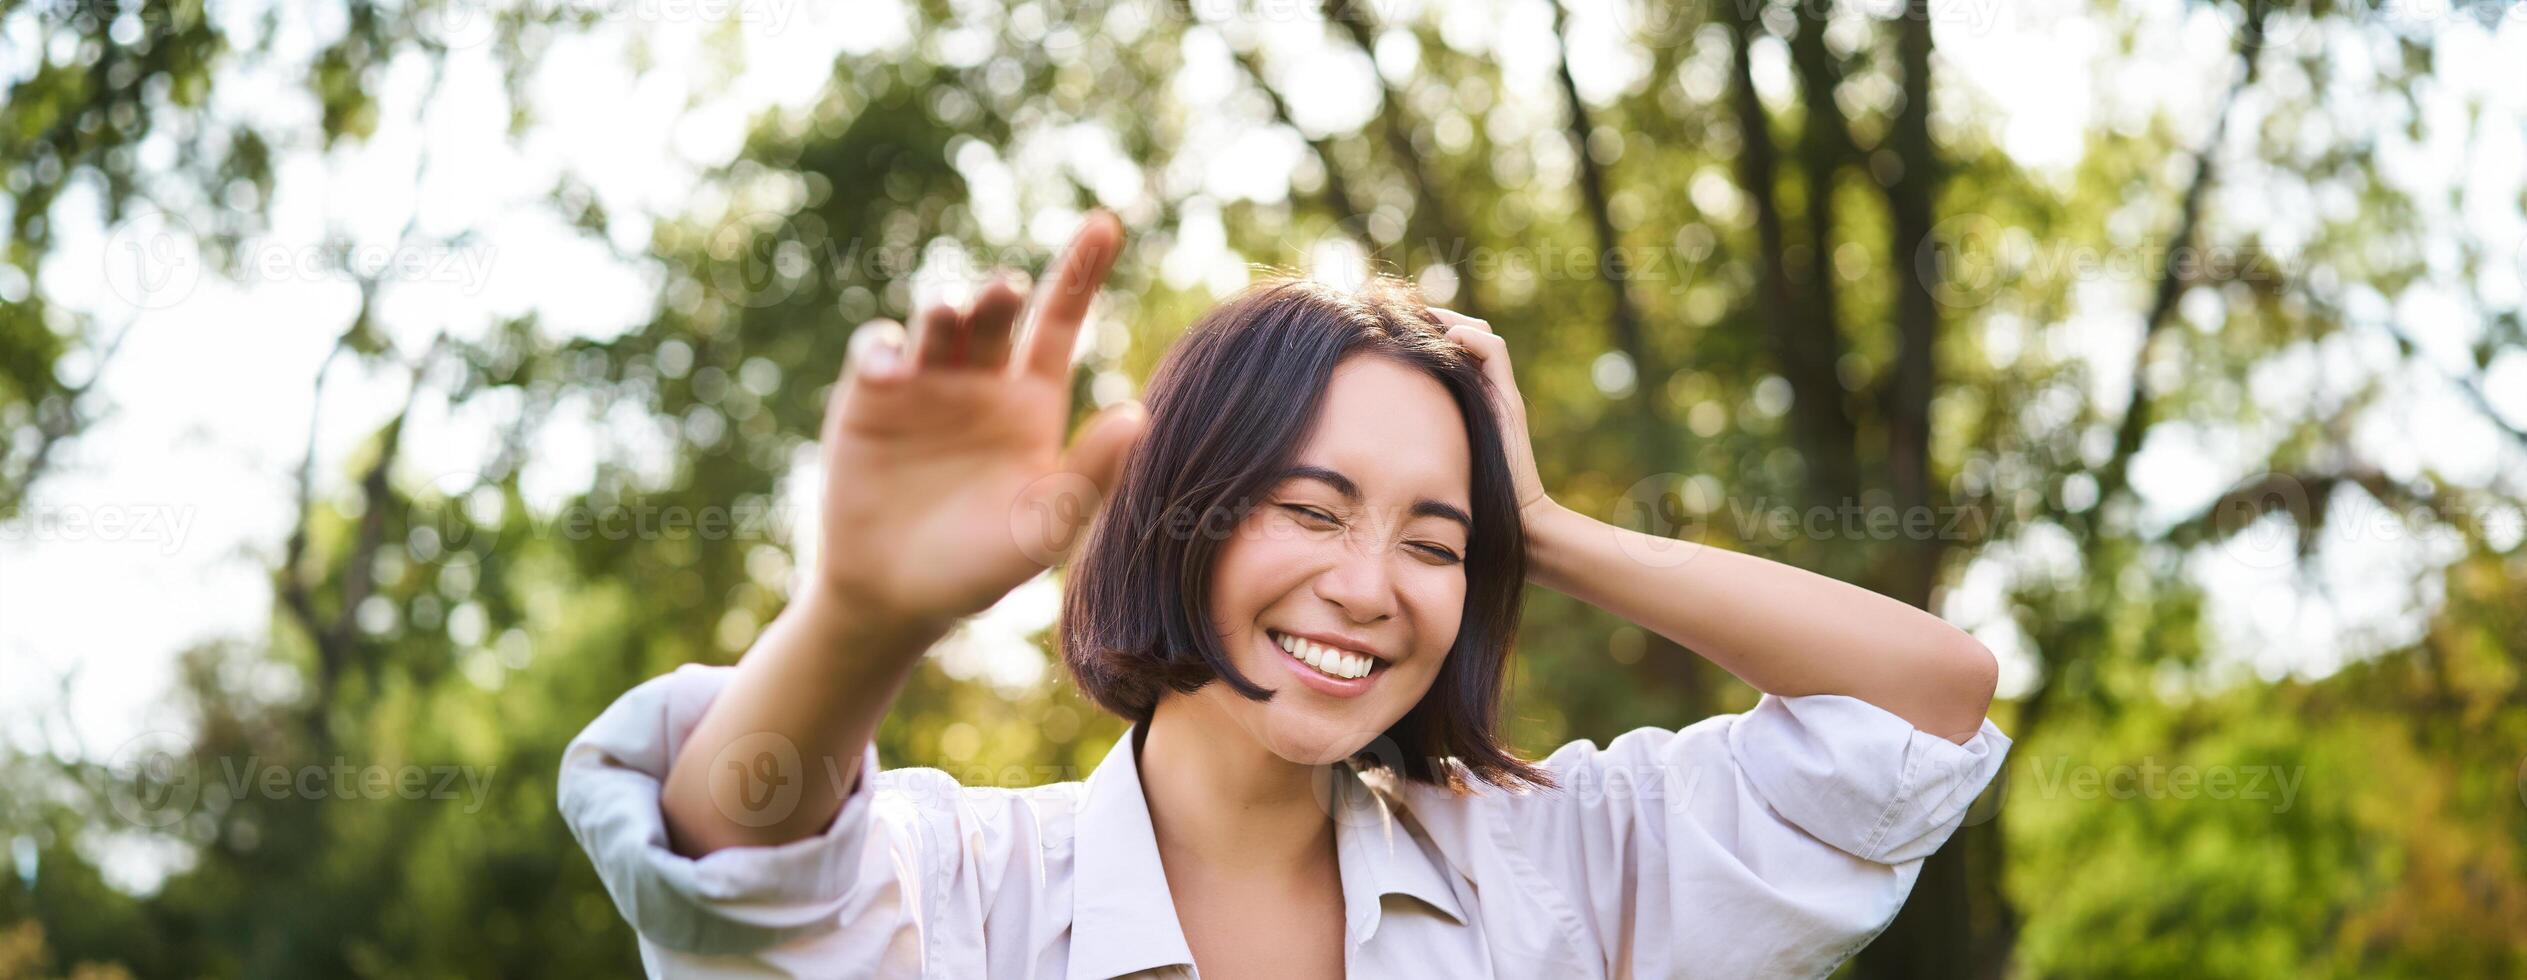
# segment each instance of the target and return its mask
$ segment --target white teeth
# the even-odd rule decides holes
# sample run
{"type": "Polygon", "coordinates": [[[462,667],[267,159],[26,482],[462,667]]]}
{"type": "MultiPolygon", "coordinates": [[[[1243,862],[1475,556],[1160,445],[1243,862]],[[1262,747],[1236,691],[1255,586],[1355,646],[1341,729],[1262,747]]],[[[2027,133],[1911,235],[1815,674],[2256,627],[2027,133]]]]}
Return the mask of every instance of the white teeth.
{"type": "Polygon", "coordinates": [[[1281,648],[1295,658],[1331,676],[1347,679],[1355,679],[1370,674],[1375,661],[1366,655],[1354,654],[1323,646],[1308,640],[1287,635],[1277,635],[1277,643],[1281,648]]]}

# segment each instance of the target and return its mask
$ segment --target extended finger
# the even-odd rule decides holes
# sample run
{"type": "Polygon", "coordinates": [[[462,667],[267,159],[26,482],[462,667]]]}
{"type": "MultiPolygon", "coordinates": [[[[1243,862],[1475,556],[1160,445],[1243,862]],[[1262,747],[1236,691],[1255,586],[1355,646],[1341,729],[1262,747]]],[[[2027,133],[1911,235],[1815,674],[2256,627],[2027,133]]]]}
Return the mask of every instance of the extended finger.
{"type": "Polygon", "coordinates": [[[1068,247],[1055,272],[1038,295],[1034,312],[1015,357],[1023,368],[1057,377],[1067,372],[1076,337],[1090,305],[1116,259],[1122,243],[1121,223],[1108,212],[1093,212],[1068,247]]]}
{"type": "Polygon", "coordinates": [[[1100,411],[1085,424],[1064,455],[1062,464],[1065,470],[1087,477],[1100,491],[1113,489],[1120,478],[1126,458],[1148,427],[1149,419],[1147,408],[1136,401],[1127,401],[1100,411]]]}
{"type": "Polygon", "coordinates": [[[1522,412],[1523,407],[1509,359],[1505,340],[1492,333],[1465,326],[1453,326],[1448,329],[1446,337],[1463,347],[1481,364],[1481,369],[1501,398],[1503,411],[1522,412]]]}
{"type": "Polygon", "coordinates": [[[953,367],[961,361],[966,319],[952,306],[942,303],[934,303],[923,310],[916,320],[912,342],[916,364],[923,368],[953,367]]]}
{"type": "Polygon", "coordinates": [[[868,322],[855,329],[846,342],[846,355],[840,376],[832,388],[826,405],[825,432],[830,437],[834,426],[840,425],[853,400],[879,396],[876,392],[900,387],[899,382],[909,376],[912,369],[907,351],[908,335],[903,325],[891,320],[881,319],[868,322]]]}
{"type": "Polygon", "coordinates": [[[1004,275],[996,278],[975,301],[967,319],[967,335],[966,364],[979,369],[997,370],[1006,364],[1012,344],[1012,336],[1017,319],[1025,304],[1023,280],[1004,275]]]}
{"type": "Polygon", "coordinates": [[[1465,327],[1489,334],[1494,332],[1488,322],[1446,308],[1430,307],[1430,312],[1446,327],[1465,327]]]}
{"type": "Polygon", "coordinates": [[[902,325],[893,320],[881,319],[865,323],[851,334],[846,347],[845,377],[868,380],[882,380],[902,375],[906,369],[904,354],[906,331],[902,325]]]}
{"type": "Polygon", "coordinates": [[[1128,401],[1098,412],[1081,430],[1063,456],[1058,470],[1028,484],[1011,510],[1011,531],[1022,552],[1036,564],[1049,566],[1059,563],[1083,540],[1108,493],[1116,487],[1131,450],[1148,427],[1148,411],[1137,402],[1128,401]]]}
{"type": "Polygon", "coordinates": [[[1457,325],[1446,328],[1446,338],[1464,347],[1484,365],[1486,372],[1507,369],[1507,346],[1505,340],[1489,331],[1470,326],[1457,325]]]}

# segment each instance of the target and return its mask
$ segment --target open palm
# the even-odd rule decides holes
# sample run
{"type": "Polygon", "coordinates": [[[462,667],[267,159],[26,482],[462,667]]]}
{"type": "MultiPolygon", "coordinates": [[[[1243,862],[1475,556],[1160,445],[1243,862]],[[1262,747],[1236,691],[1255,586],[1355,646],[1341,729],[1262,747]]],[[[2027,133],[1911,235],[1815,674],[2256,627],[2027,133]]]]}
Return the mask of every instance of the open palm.
{"type": "Polygon", "coordinates": [[[1070,355],[1088,308],[1122,244],[1121,227],[1109,214],[1093,214],[1065,252],[1029,312],[1021,289],[1006,279],[993,283],[964,311],[940,304],[922,312],[910,332],[891,322],[870,323],[854,335],[848,364],[829,405],[821,442],[825,475],[818,585],[833,597],[875,614],[910,622],[942,622],[980,611],[1052,562],[1078,537],[1147,421],[1142,408],[1130,402],[1099,413],[1065,453],[1062,441],[1070,403],[1070,355]]]}

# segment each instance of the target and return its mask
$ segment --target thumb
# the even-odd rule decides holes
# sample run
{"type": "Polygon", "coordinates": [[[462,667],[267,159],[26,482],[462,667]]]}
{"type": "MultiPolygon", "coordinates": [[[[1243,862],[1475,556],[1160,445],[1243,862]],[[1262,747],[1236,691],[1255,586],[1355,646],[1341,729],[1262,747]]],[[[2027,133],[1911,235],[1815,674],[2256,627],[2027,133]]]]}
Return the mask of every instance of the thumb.
{"type": "Polygon", "coordinates": [[[1111,490],[1120,477],[1129,452],[1147,430],[1149,421],[1146,408],[1137,401],[1127,401],[1099,411],[1084,426],[1063,459],[1062,469],[1087,478],[1102,492],[1111,490]]]}
{"type": "Polygon", "coordinates": [[[1106,496],[1120,479],[1129,453],[1149,426],[1146,409],[1137,402],[1125,402],[1100,411],[1083,426],[1056,471],[1030,484],[1012,511],[1012,530],[1021,551],[1040,566],[1058,565],[1083,538],[1106,496]]]}

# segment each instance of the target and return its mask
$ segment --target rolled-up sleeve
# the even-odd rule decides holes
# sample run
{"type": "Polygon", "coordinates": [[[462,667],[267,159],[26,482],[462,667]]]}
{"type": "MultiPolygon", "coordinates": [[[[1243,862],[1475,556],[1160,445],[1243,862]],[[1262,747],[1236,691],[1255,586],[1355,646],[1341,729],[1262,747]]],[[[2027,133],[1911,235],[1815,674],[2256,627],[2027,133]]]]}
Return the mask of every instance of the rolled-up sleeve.
{"type": "Polygon", "coordinates": [[[1843,696],[1768,697],[1730,726],[1727,743],[1731,758],[1756,796],[1788,822],[1812,837],[1866,861],[1887,864],[1917,862],[1935,851],[1957,829],[1974,800],[1998,771],[2011,742],[1988,720],[1963,744],[1924,732],[1874,705],[1843,696]]]}
{"type": "Polygon", "coordinates": [[[1561,785],[1558,790],[1490,796],[1492,833],[1520,877],[1539,892],[1545,918],[1560,922],[1614,974],[1664,976],[1823,976],[1877,935],[1894,918],[1927,857],[1957,829],[1974,799],[1999,770],[2010,742],[1989,722],[1962,744],[1920,731],[1884,710],[1849,697],[1765,697],[1747,713],[1712,718],[1680,731],[1641,728],[1599,748],[1585,741],[1570,743],[1543,763],[1561,785]]]}
{"type": "MultiPolygon", "coordinates": [[[[872,855],[874,775],[880,771],[874,747],[863,756],[858,777],[833,823],[819,835],[776,846],[725,848],[694,859],[672,850],[660,804],[665,777],[682,744],[728,679],[730,669],[689,666],[644,683],[621,697],[569,744],[564,755],[557,794],[561,812],[620,911],[641,937],[644,957],[654,974],[671,965],[728,975],[783,972],[782,963],[849,962],[830,940],[859,912],[852,907],[878,899],[866,885],[870,877],[889,878],[884,854],[872,855]]],[[[884,956],[882,929],[870,937],[881,946],[858,954],[884,956]]]]}

